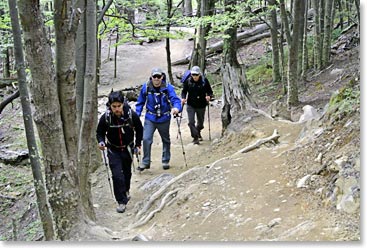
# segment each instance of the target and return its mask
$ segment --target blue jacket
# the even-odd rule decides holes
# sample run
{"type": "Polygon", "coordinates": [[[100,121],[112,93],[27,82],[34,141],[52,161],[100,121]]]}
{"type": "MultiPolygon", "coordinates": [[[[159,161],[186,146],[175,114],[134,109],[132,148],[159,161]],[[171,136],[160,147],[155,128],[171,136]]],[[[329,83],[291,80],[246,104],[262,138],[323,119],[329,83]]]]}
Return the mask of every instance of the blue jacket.
{"type": "Polygon", "coordinates": [[[175,91],[172,85],[163,80],[161,86],[158,88],[154,88],[151,80],[144,84],[141,90],[137,101],[136,108],[136,112],[140,117],[143,110],[144,104],[146,107],[146,111],[145,118],[150,121],[158,123],[162,123],[167,121],[171,119],[171,108],[177,108],[181,113],[181,102],[180,98],[176,95],[175,91]]]}

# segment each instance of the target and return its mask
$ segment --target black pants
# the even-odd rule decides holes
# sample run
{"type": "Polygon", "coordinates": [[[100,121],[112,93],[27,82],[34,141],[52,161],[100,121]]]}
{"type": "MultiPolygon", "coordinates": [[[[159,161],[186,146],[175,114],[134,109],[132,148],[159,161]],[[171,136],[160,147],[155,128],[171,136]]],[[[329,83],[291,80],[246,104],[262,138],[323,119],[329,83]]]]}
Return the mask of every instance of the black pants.
{"type": "Polygon", "coordinates": [[[194,108],[189,105],[187,105],[188,123],[189,129],[190,127],[191,136],[194,138],[198,138],[201,131],[204,127],[204,123],[205,109],[207,108],[194,108]],[[197,121],[195,121],[195,114],[197,118],[197,121]]]}
{"type": "Polygon", "coordinates": [[[127,197],[126,192],[130,190],[131,176],[132,176],[131,169],[132,160],[130,155],[126,148],[123,150],[108,149],[108,155],[109,163],[112,173],[113,188],[116,201],[120,204],[127,204],[128,200],[127,197]]]}

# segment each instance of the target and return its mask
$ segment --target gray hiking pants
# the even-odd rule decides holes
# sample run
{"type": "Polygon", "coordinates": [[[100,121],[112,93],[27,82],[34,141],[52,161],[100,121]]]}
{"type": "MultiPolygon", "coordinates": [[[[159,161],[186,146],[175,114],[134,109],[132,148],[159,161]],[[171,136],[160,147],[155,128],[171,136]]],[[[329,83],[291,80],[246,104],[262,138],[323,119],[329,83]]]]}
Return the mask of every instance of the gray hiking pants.
{"type": "Polygon", "coordinates": [[[206,108],[194,108],[188,105],[187,104],[188,123],[188,125],[190,129],[191,135],[194,139],[199,137],[199,135],[201,131],[204,127],[204,120],[205,112],[206,108]],[[195,113],[196,115],[197,119],[197,123],[195,120],[195,113]]]}

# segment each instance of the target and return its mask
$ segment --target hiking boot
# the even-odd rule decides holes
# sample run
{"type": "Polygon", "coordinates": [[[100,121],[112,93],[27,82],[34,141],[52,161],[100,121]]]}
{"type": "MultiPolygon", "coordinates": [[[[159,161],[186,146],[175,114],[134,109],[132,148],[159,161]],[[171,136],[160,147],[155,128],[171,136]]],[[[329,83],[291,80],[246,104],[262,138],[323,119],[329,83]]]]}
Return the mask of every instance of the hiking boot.
{"type": "Polygon", "coordinates": [[[121,213],[125,212],[126,208],[126,205],[124,204],[119,204],[117,208],[116,207],[116,211],[119,213],[121,213]]]}
{"type": "Polygon", "coordinates": [[[200,133],[198,135],[198,139],[199,141],[203,141],[203,139],[200,133]]]}
{"type": "Polygon", "coordinates": [[[168,170],[170,167],[171,166],[167,163],[163,163],[162,165],[164,170],[168,170]]]}
{"type": "Polygon", "coordinates": [[[200,143],[198,138],[194,138],[193,143],[194,144],[195,144],[199,145],[200,143]]]}
{"type": "Polygon", "coordinates": [[[141,164],[138,165],[137,170],[140,171],[144,171],[146,169],[150,169],[150,165],[146,165],[141,163],[141,164]]]}
{"type": "Polygon", "coordinates": [[[128,200],[132,199],[131,198],[129,190],[128,192],[127,190],[126,195],[128,200]]]}

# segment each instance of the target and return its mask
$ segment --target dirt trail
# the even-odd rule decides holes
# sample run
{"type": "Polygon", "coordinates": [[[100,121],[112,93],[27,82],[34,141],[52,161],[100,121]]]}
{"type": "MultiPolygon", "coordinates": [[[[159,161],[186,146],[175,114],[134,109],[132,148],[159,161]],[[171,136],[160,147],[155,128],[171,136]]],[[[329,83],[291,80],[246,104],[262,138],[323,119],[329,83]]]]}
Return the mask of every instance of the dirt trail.
{"type": "MultiPolygon", "coordinates": [[[[139,234],[143,234],[150,239],[157,241],[181,241],[185,240],[202,241],[217,241],[296,240],[335,240],[338,231],[327,218],[326,210],[317,209],[314,204],[302,197],[302,189],[297,189],[294,181],[287,180],[286,156],[283,152],[293,148],[302,126],[273,121],[259,116],[246,124],[243,132],[231,135],[226,140],[220,140],[221,127],[220,114],[220,106],[212,106],[210,110],[211,124],[211,141],[208,140],[208,123],[206,118],[203,134],[204,141],[199,145],[193,145],[187,124],[186,109],[184,111],[181,127],[182,136],[188,167],[185,168],[183,153],[175,118],[171,123],[171,150],[172,154],[170,171],[163,171],[161,167],[161,153],[162,145],[159,135],[155,134],[152,150],[152,168],[141,173],[137,171],[133,172],[131,193],[132,197],[124,214],[115,213],[116,206],[108,186],[105,168],[100,167],[93,177],[93,197],[97,218],[97,224],[107,227],[113,231],[116,239],[128,240],[139,234]],[[132,229],[131,225],[137,222],[136,214],[145,198],[151,195],[153,191],[143,190],[144,184],[163,174],[175,176],[195,167],[190,177],[177,186],[178,192],[173,201],[143,226],[132,229]],[[279,144],[275,146],[263,146],[253,151],[226,159],[209,169],[204,167],[221,158],[228,156],[257,140],[271,135],[276,128],[280,135],[279,144]]],[[[121,75],[126,79],[114,86],[121,88],[131,86],[126,84],[138,74],[147,77],[152,66],[165,64],[164,41],[139,47],[139,52],[148,51],[148,55],[135,56],[132,49],[126,49],[126,55],[129,59],[128,65],[134,70],[129,69],[121,75]],[[156,58],[155,62],[148,66],[139,60],[140,56],[146,57],[151,56],[156,58]]],[[[178,43],[179,52],[187,50],[189,44],[178,43]]],[[[105,68],[103,75],[108,74],[111,68],[105,68]]],[[[111,86],[102,86],[103,90],[109,91],[111,86]]]]}

